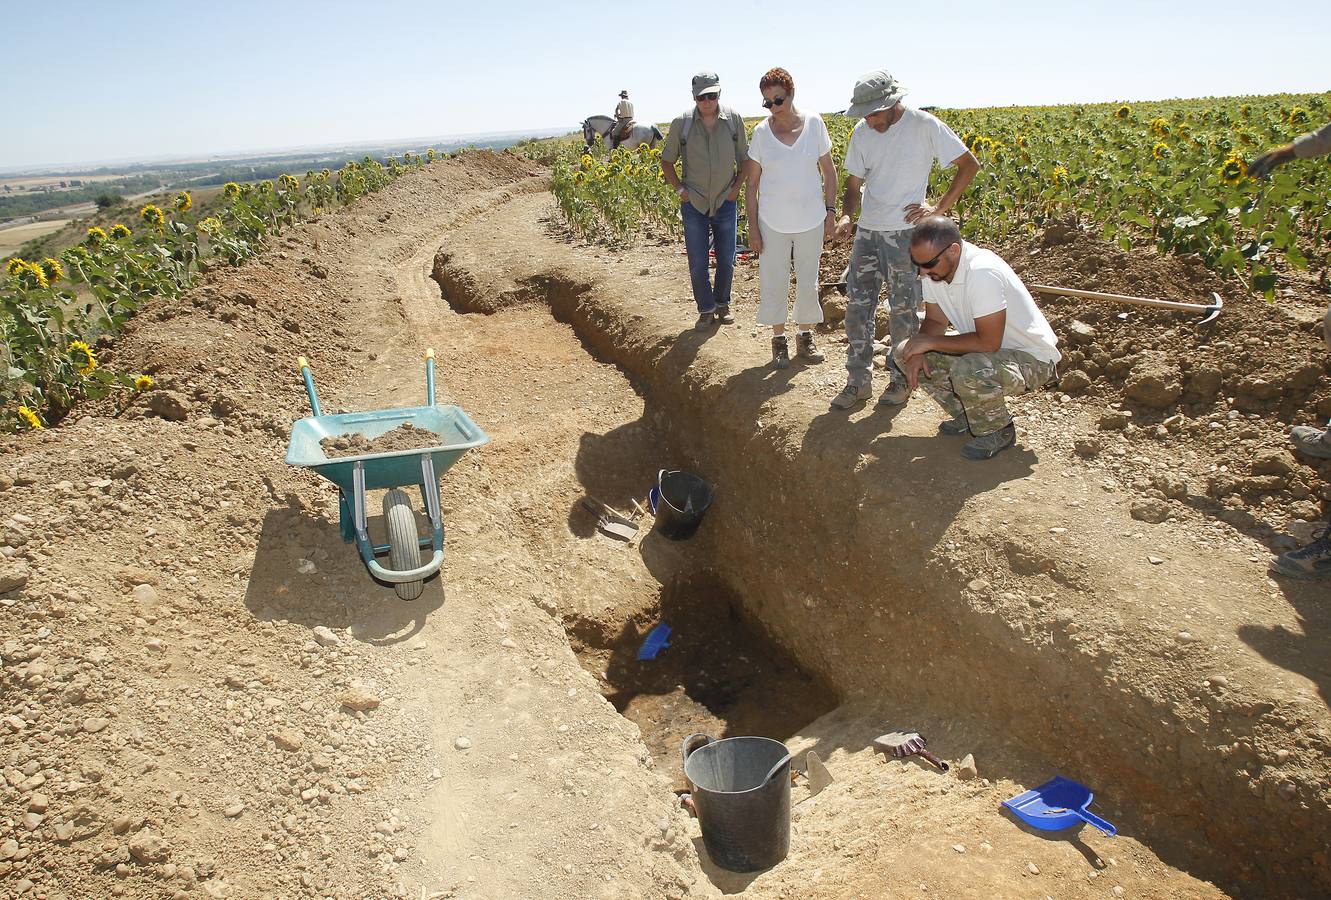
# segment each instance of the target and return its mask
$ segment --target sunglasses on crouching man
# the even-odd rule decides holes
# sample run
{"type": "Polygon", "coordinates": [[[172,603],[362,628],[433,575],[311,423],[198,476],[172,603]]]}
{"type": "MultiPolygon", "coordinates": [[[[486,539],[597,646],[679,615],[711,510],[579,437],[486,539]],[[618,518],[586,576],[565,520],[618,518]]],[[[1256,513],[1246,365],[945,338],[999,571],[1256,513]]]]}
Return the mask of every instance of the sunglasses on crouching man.
{"type": "Polygon", "coordinates": [[[920,271],[925,271],[933,268],[952,245],[950,244],[929,260],[925,262],[920,262],[915,260],[913,254],[911,254],[911,260],[914,266],[920,271]]]}
{"type": "Polygon", "coordinates": [[[766,109],[770,109],[774,107],[779,107],[783,105],[788,98],[786,96],[782,96],[767,100],[762,101],[762,107],[766,109]]]}

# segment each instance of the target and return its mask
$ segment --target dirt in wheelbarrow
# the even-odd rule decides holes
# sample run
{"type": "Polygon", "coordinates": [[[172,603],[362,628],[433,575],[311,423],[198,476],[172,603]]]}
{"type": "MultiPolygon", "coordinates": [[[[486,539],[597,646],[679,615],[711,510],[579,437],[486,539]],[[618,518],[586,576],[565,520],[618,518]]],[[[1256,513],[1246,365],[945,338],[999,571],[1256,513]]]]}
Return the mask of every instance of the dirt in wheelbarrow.
{"type": "Polygon", "coordinates": [[[353,433],[326,437],[319,442],[326,458],[336,458],[416,450],[437,446],[440,442],[439,436],[432,431],[414,426],[409,421],[375,438],[371,438],[359,433],[353,433]]]}

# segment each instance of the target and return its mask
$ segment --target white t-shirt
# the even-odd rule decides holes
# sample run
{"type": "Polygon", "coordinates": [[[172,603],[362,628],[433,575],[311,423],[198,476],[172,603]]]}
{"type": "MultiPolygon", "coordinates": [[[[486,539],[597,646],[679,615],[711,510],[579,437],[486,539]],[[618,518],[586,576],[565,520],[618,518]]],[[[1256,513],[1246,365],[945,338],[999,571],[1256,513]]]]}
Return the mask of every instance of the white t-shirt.
{"type": "Polygon", "coordinates": [[[762,166],[758,192],[759,218],[768,228],[784,233],[801,233],[821,225],[825,219],[826,209],[821,173],[818,168],[818,160],[831,150],[832,143],[824,122],[817,113],[805,113],[805,123],[794,144],[787,147],[772,132],[769,118],[755,126],[748,150],[749,158],[762,166]]]}
{"type": "Polygon", "coordinates": [[[929,178],[935,161],[946,167],[968,150],[951,128],[929,113],[903,106],[903,116],[884,133],[877,132],[863,120],[854,127],[847,148],[845,166],[848,173],[865,181],[858,226],[869,230],[894,231],[913,227],[905,220],[905,206],[924,202],[929,178]]]}
{"type": "Polygon", "coordinates": [[[961,257],[951,283],[922,278],[923,300],[937,304],[951,325],[961,334],[976,332],[975,319],[1006,309],[1007,313],[1001,348],[1024,351],[1043,361],[1056,363],[1061,359],[1056,336],[1027,289],[1006,261],[993,252],[963,241],[961,257]]]}

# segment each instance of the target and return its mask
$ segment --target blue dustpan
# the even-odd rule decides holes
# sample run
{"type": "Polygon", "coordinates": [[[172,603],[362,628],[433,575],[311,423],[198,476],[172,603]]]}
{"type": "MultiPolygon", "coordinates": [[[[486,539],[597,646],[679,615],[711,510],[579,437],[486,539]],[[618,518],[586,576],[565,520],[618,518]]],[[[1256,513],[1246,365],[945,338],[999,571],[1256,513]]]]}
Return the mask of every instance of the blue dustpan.
{"type": "Polygon", "coordinates": [[[637,653],[637,659],[641,661],[655,660],[659,653],[670,646],[668,639],[672,631],[669,625],[662,623],[654,627],[649,633],[637,653]]]}
{"type": "Polygon", "coordinates": [[[1094,794],[1088,787],[1060,776],[1056,776],[1046,783],[1002,803],[1024,822],[1038,829],[1051,831],[1069,828],[1085,823],[1091,824],[1111,837],[1116,835],[1116,826],[1088,811],[1087,807],[1093,802],[1094,794]]]}

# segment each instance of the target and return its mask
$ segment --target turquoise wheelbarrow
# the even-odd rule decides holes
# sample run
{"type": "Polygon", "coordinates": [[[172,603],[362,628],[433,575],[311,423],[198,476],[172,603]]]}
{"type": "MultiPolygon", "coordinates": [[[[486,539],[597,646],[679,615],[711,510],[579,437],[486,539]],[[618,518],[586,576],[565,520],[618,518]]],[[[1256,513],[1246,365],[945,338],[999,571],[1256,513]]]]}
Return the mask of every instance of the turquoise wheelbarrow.
{"type": "Polygon", "coordinates": [[[438,480],[467,450],[488,443],[490,438],[456,405],[438,406],[435,400],[435,362],[433,349],[425,352],[427,406],[327,415],[322,415],[308,361],[303,357],[297,358],[313,414],[294,423],[286,456],[287,465],[309,468],[336,484],[340,492],[340,532],[344,541],[355,544],[372,577],[393,585],[400,598],[411,601],[421,596],[425,580],[440,571],[444,557],[444,533],[438,480]],[[322,439],[356,433],[372,440],[406,423],[437,435],[439,444],[419,449],[328,458],[321,445],[322,439]],[[388,544],[372,544],[367,527],[367,492],[378,489],[388,489],[383,499],[383,517],[387,528],[388,544]],[[430,521],[431,533],[420,535],[409,495],[399,487],[418,485],[430,521]],[[422,563],[422,551],[433,551],[429,561],[422,563]],[[377,560],[387,555],[387,567],[377,560]]]}

